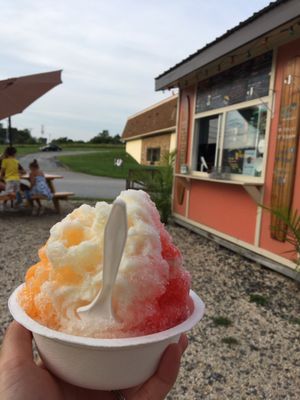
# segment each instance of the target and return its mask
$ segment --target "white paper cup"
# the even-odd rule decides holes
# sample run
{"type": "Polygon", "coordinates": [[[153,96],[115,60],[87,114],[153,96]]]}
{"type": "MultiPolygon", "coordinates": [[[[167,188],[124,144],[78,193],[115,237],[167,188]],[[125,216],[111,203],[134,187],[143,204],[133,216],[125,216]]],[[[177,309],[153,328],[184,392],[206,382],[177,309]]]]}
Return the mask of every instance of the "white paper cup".
{"type": "Polygon", "coordinates": [[[86,388],[101,390],[114,390],[128,388],[141,384],[151,377],[156,370],[161,356],[169,344],[178,342],[181,334],[189,330],[204,316],[204,303],[194,292],[190,291],[191,304],[193,304],[193,311],[189,318],[180,324],[170,329],[157,333],[138,337],[114,339],[101,339],[82,337],[67,334],[47,328],[29,317],[17,302],[17,295],[23,285],[20,285],[11,295],[8,302],[9,310],[16,321],[32,332],[41,358],[48,370],[61,379],[72,384],[86,388]]]}

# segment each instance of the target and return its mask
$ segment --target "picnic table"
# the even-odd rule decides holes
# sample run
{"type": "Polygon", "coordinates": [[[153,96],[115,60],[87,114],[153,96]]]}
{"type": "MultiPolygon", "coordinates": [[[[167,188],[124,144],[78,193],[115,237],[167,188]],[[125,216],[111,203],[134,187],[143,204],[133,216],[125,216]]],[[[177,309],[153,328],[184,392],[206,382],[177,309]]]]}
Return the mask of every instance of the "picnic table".
{"type": "MultiPolygon", "coordinates": [[[[59,213],[61,212],[60,205],[60,201],[63,200],[68,200],[70,196],[71,197],[75,194],[72,192],[57,192],[54,185],[54,180],[57,179],[63,179],[63,176],[54,174],[49,174],[45,173],[45,178],[48,185],[52,194],[53,195],[52,200],[55,210],[59,213]]],[[[2,196],[0,192],[0,200],[3,201],[8,200],[12,200],[16,197],[15,196],[14,194],[3,194],[2,196]]],[[[33,200],[37,199],[42,200],[46,200],[47,198],[45,196],[41,195],[33,195],[32,198],[33,200]]],[[[21,175],[21,179],[25,180],[29,180],[29,174],[21,175]]]]}

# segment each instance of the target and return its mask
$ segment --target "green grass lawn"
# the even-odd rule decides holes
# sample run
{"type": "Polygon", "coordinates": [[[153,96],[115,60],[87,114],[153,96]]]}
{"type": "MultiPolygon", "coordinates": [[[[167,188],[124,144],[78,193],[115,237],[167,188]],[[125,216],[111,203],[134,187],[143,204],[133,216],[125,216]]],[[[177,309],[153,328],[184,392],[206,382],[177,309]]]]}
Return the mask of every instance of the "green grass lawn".
{"type": "MultiPolygon", "coordinates": [[[[64,155],[60,156],[58,152],[53,153],[63,164],[72,170],[98,176],[102,176],[125,179],[127,178],[129,169],[137,169],[146,168],[137,163],[130,155],[125,152],[124,146],[99,145],[81,144],[74,145],[63,145],[61,146],[64,151],[83,151],[81,150],[91,151],[91,154],[81,154],[80,156],[72,155],[64,155]],[[123,161],[123,165],[119,167],[114,166],[114,158],[121,158],[123,161]]],[[[20,157],[31,153],[39,152],[40,145],[16,145],[13,146],[17,148],[17,156],[20,157]]],[[[0,145],[0,155],[7,146],[3,145],[0,145]]]]}
{"type": "Polygon", "coordinates": [[[86,173],[92,175],[126,179],[129,169],[137,169],[146,168],[136,162],[130,155],[126,153],[124,149],[116,148],[118,149],[104,149],[96,153],[86,154],[79,155],[81,156],[60,156],[59,160],[73,171],[86,173]],[[124,164],[120,167],[114,166],[114,158],[122,158],[124,164]]]}
{"type": "Polygon", "coordinates": [[[83,143],[74,143],[62,144],[58,143],[59,146],[62,147],[62,150],[83,150],[112,149],[125,149],[125,145],[123,144],[114,144],[116,145],[108,144],[103,144],[83,143]]]}
{"type": "MultiPolygon", "coordinates": [[[[60,145],[63,151],[90,151],[106,149],[124,149],[124,145],[114,145],[116,146],[101,144],[103,145],[93,144],[67,144],[63,145],[60,145]]],[[[17,156],[18,158],[25,155],[32,153],[39,152],[40,147],[44,146],[42,145],[23,145],[13,144],[13,145],[17,150],[17,156]]],[[[8,145],[0,145],[0,154],[2,154],[7,146],[8,145]]]]}
{"type": "MultiPolygon", "coordinates": [[[[17,157],[28,154],[38,152],[39,150],[40,145],[14,145],[14,146],[17,150],[17,157]]],[[[2,154],[7,146],[8,145],[0,145],[0,154],[2,154]]]]}

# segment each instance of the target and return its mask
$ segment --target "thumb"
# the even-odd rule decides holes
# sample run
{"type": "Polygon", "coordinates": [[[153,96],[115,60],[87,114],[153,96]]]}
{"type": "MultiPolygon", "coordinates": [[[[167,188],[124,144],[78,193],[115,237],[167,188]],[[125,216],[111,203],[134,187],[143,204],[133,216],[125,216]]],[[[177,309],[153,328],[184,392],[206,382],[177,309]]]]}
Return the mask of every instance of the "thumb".
{"type": "Polygon", "coordinates": [[[32,336],[31,332],[26,329],[17,322],[13,321],[9,326],[5,335],[1,350],[1,361],[7,361],[13,359],[16,361],[27,361],[33,359],[32,348],[32,336]]]}

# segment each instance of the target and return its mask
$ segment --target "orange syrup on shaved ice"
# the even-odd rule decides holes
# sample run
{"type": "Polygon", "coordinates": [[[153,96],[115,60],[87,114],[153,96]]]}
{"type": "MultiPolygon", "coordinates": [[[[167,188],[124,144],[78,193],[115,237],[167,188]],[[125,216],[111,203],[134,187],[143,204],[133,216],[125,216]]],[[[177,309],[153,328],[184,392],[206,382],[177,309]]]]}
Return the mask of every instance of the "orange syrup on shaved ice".
{"type": "Polygon", "coordinates": [[[30,317],[41,324],[53,329],[74,335],[101,338],[111,338],[141,336],[163,331],[179,324],[188,318],[191,312],[189,305],[190,275],[182,266],[182,257],[179,250],[172,242],[171,237],[160,220],[158,211],[148,195],[142,191],[127,190],[121,193],[120,198],[125,201],[127,208],[129,231],[113,294],[112,302],[116,321],[104,321],[100,319],[88,325],[81,321],[76,311],[81,306],[90,304],[102,286],[103,244],[104,228],[112,205],[102,202],[97,203],[95,207],[84,205],[76,209],[61,221],[52,227],[48,241],[39,251],[39,262],[28,269],[25,279],[25,284],[19,294],[18,299],[21,306],[30,317]]]}

